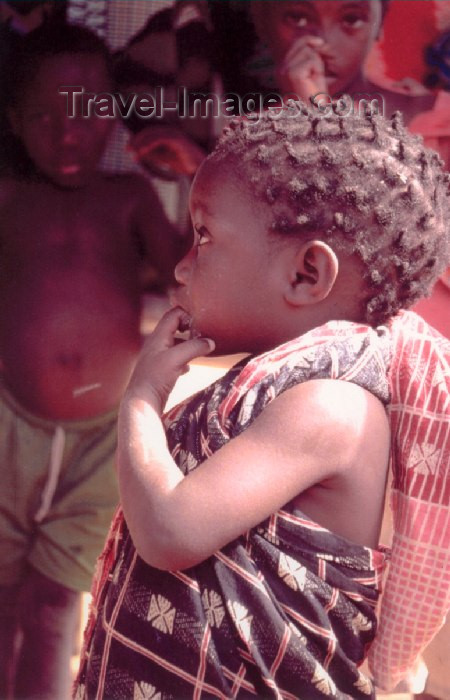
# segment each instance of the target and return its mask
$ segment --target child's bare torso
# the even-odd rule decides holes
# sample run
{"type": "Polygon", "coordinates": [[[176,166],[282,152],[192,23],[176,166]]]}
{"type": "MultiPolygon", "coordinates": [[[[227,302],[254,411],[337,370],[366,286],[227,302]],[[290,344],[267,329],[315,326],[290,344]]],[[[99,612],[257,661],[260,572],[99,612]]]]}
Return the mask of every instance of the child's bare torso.
{"type": "Polygon", "coordinates": [[[4,382],[19,402],[34,413],[54,419],[79,419],[106,412],[118,405],[140,346],[139,320],[140,314],[137,247],[133,242],[133,216],[136,203],[126,179],[98,177],[89,189],[63,190],[46,183],[3,182],[1,186],[0,325],[0,352],[4,382]]]}

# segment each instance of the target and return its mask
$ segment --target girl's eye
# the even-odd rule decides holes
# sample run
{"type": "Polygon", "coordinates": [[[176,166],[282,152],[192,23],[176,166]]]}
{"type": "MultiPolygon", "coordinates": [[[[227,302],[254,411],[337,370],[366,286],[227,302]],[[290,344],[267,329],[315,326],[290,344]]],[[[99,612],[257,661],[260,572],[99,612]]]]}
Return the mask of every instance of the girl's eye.
{"type": "Polygon", "coordinates": [[[195,244],[199,247],[209,242],[210,239],[207,230],[204,226],[197,226],[199,227],[195,227],[196,234],[196,239],[195,244]]]}
{"type": "Polygon", "coordinates": [[[366,19],[360,15],[356,13],[348,13],[342,17],[342,22],[346,28],[353,29],[358,29],[362,27],[365,23],[366,19]]]}
{"type": "Polygon", "coordinates": [[[307,15],[306,13],[302,12],[291,11],[285,14],[285,22],[290,26],[295,28],[302,29],[306,27],[311,23],[311,19],[307,15]]]}
{"type": "Polygon", "coordinates": [[[43,124],[48,124],[50,120],[50,117],[48,113],[43,111],[35,111],[37,112],[33,112],[28,115],[28,120],[31,122],[39,122],[43,124]]]}

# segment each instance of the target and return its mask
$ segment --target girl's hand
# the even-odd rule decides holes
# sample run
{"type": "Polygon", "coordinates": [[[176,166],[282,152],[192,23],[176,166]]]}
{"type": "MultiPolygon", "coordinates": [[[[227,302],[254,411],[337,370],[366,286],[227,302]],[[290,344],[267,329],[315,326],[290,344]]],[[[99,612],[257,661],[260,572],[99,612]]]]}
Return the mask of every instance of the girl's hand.
{"type": "Polygon", "coordinates": [[[206,355],[214,350],[214,342],[206,338],[195,338],[179,342],[175,337],[176,332],[186,330],[189,319],[186,313],[179,306],[166,313],[161,319],[153,332],[145,341],[124,396],[124,402],[133,399],[140,399],[149,404],[161,415],[169,395],[179,377],[188,371],[188,363],[195,358],[206,355]]]}
{"type": "Polygon", "coordinates": [[[279,86],[284,92],[293,92],[309,106],[310,97],[318,93],[326,93],[327,87],[325,76],[325,65],[320,53],[325,44],[321,38],[313,36],[304,36],[293,43],[277,70],[279,86]]]}
{"type": "Polygon", "coordinates": [[[174,127],[160,125],[145,128],[133,137],[129,142],[128,149],[134,152],[136,159],[142,164],[146,166],[154,173],[163,177],[176,178],[182,175],[193,176],[206,155],[200,147],[180,130],[174,127]]]}

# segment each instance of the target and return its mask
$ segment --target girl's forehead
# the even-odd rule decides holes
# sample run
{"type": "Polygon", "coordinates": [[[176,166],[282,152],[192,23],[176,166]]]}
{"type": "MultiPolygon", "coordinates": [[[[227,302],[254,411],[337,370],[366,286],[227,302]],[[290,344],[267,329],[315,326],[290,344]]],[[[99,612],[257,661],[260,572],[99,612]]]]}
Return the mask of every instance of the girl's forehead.
{"type": "Polygon", "coordinates": [[[68,52],[59,54],[42,57],[37,68],[32,85],[39,84],[40,87],[45,86],[50,86],[54,83],[72,84],[70,81],[78,80],[87,91],[95,88],[97,92],[105,91],[112,86],[105,61],[100,55],[88,53],[68,52]]]}
{"type": "Polygon", "coordinates": [[[199,211],[208,216],[224,218],[228,218],[238,212],[242,215],[257,216],[266,219],[268,215],[267,209],[252,187],[244,168],[237,163],[230,162],[222,163],[210,159],[203,163],[196,175],[191,189],[190,198],[191,213],[199,211]]]}
{"type": "Polygon", "coordinates": [[[198,170],[193,182],[191,189],[191,201],[194,196],[199,195],[206,197],[215,193],[221,188],[227,187],[227,184],[231,186],[236,179],[236,172],[228,162],[217,162],[213,157],[204,161],[198,170]]]}
{"type": "Polygon", "coordinates": [[[368,9],[374,6],[381,5],[382,0],[269,0],[265,3],[266,9],[274,9],[278,11],[286,10],[292,8],[305,8],[309,7],[319,14],[328,13],[333,13],[349,6],[354,8],[363,7],[368,9]]]}
{"type": "Polygon", "coordinates": [[[330,22],[334,21],[339,22],[342,18],[343,13],[350,11],[362,11],[375,20],[381,17],[382,0],[267,0],[263,4],[256,3],[252,11],[259,29],[264,35],[272,35],[275,28],[272,24],[282,22],[289,13],[305,12],[311,20],[315,19],[319,21],[324,20],[330,22]]]}

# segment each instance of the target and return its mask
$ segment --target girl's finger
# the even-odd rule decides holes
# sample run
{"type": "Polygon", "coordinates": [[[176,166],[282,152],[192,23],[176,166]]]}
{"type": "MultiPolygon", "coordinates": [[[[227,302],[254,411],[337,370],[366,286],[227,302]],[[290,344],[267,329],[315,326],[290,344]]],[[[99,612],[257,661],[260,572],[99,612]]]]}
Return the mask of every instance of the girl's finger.
{"type": "Polygon", "coordinates": [[[320,37],[310,36],[305,36],[295,40],[286,53],[284,60],[290,56],[304,50],[308,50],[318,51],[324,47],[324,41],[320,37]]]}
{"type": "Polygon", "coordinates": [[[313,69],[319,73],[319,74],[324,71],[324,64],[318,53],[313,51],[310,49],[303,49],[299,55],[293,55],[282,66],[281,72],[288,73],[295,72],[300,76],[308,73],[313,69]]]}
{"type": "Polygon", "coordinates": [[[179,329],[181,324],[189,323],[189,317],[181,307],[174,307],[164,314],[159,321],[150,337],[154,340],[156,338],[160,338],[166,342],[171,347],[174,343],[174,335],[179,329]]]}
{"type": "Polygon", "coordinates": [[[315,48],[319,48],[323,46],[325,42],[324,41],[321,37],[313,36],[311,35],[306,38],[306,43],[310,46],[315,48]]]}
{"type": "Polygon", "coordinates": [[[196,358],[210,354],[215,349],[215,345],[214,341],[208,338],[197,338],[185,341],[175,346],[171,349],[172,361],[180,368],[184,368],[190,362],[196,358]]]}

